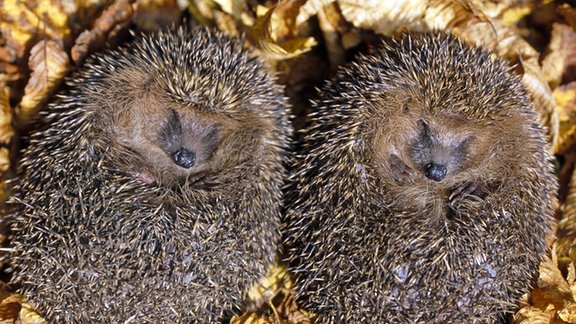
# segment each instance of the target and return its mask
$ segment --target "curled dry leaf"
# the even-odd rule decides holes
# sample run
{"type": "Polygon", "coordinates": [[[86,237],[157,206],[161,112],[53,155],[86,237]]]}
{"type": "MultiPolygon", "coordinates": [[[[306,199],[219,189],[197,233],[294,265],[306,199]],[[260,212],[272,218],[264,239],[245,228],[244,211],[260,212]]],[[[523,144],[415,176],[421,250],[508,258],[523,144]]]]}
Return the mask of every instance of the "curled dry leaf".
{"type": "Polygon", "coordinates": [[[432,0],[425,12],[421,22],[426,29],[433,30],[444,30],[472,22],[486,22],[485,17],[476,15],[472,12],[470,8],[466,6],[461,2],[455,2],[443,0],[432,0]]]}
{"type": "Polygon", "coordinates": [[[262,279],[259,283],[254,285],[250,290],[248,294],[250,300],[257,302],[266,299],[270,299],[279,289],[284,288],[290,289],[292,287],[292,283],[287,275],[287,268],[282,265],[272,265],[269,270],[269,275],[262,279]]]}
{"type": "Polygon", "coordinates": [[[80,65],[84,58],[87,54],[103,47],[110,33],[121,29],[127,25],[134,14],[134,10],[132,6],[135,0],[116,0],[113,4],[108,7],[95,21],[91,30],[87,30],[81,33],[76,40],[74,45],[71,50],[71,57],[76,64],[80,65]]]}
{"type": "Polygon", "coordinates": [[[467,2],[471,4],[476,8],[477,12],[481,12],[486,16],[498,20],[503,26],[509,26],[516,23],[521,19],[532,12],[535,6],[539,4],[539,1],[506,0],[494,1],[468,0],[467,2]]]}
{"type": "Polygon", "coordinates": [[[145,31],[156,31],[166,26],[176,25],[180,19],[181,13],[177,0],[139,0],[137,3],[133,21],[137,28],[137,29],[145,31]]]}
{"type": "MultiPolygon", "coordinates": [[[[558,223],[556,249],[558,255],[569,258],[572,262],[576,262],[576,172],[573,172],[569,186],[568,193],[564,204],[562,207],[562,218],[558,223]]],[[[572,100],[576,103],[575,93],[572,91],[572,100]]]]}
{"type": "Polygon", "coordinates": [[[257,305],[258,313],[252,312],[248,312],[240,316],[234,316],[231,320],[231,324],[258,324],[277,323],[308,324],[311,322],[308,314],[299,308],[291,291],[293,285],[287,273],[287,268],[283,265],[275,265],[270,268],[269,275],[262,279],[260,283],[252,287],[248,294],[250,300],[254,301],[257,305]],[[257,314],[269,314],[265,316],[260,316],[257,314]]]}
{"type": "Polygon", "coordinates": [[[68,70],[68,65],[69,61],[68,56],[64,51],[58,42],[51,40],[43,40],[34,45],[30,52],[29,63],[29,67],[32,72],[24,91],[25,93],[19,105],[16,110],[16,117],[21,125],[27,124],[36,114],[52,92],[60,84],[68,70]]]}
{"type": "Polygon", "coordinates": [[[564,17],[564,18],[567,22],[572,28],[576,29],[576,9],[572,8],[568,3],[564,3],[557,8],[558,13],[564,17]]]}
{"type": "Polygon", "coordinates": [[[251,313],[246,313],[240,316],[234,315],[230,321],[230,324],[273,324],[275,323],[263,317],[258,316],[256,313],[250,312],[251,313]]]}
{"type": "Polygon", "coordinates": [[[71,33],[68,27],[68,16],[63,10],[60,1],[52,0],[40,0],[34,3],[30,2],[15,0],[4,0],[0,6],[0,37],[2,41],[0,48],[0,80],[5,81],[14,81],[25,77],[25,58],[33,42],[39,35],[45,37],[58,41],[62,44],[66,43],[71,33]]]}
{"type": "MultiPolygon", "coordinates": [[[[559,127],[559,137],[555,152],[558,154],[563,154],[572,148],[576,147],[576,81],[565,85],[563,85],[555,89],[553,93],[557,106],[557,111],[560,124],[559,127]]],[[[565,210],[565,217],[570,217],[570,222],[574,223],[576,228],[576,214],[576,207],[575,194],[570,195],[571,199],[566,201],[565,208],[569,208],[570,212],[565,210]]],[[[576,239],[576,229],[575,227],[573,239],[576,239]]]]}
{"type": "Polygon", "coordinates": [[[405,28],[417,22],[424,14],[427,7],[427,1],[416,0],[394,1],[366,0],[341,0],[338,1],[343,17],[357,27],[361,28],[370,29],[379,34],[386,35],[391,35],[394,31],[405,28]]]}
{"type": "Polygon", "coordinates": [[[263,53],[270,58],[278,60],[288,59],[296,57],[308,51],[317,44],[313,37],[302,37],[294,36],[292,30],[286,26],[294,26],[294,22],[298,11],[290,1],[281,1],[275,8],[270,9],[260,6],[258,7],[257,18],[252,27],[251,35],[256,41],[263,53]]]}
{"type": "Polygon", "coordinates": [[[0,286],[0,324],[15,323],[21,310],[21,303],[24,302],[24,298],[20,295],[16,294],[12,294],[7,291],[5,286],[2,283],[0,286]]]}
{"type": "Polygon", "coordinates": [[[547,309],[552,304],[556,310],[563,309],[567,303],[574,303],[574,300],[570,286],[566,280],[562,275],[555,260],[549,258],[541,263],[539,271],[540,271],[537,286],[532,292],[532,297],[533,305],[543,310],[547,309]]]}
{"type": "MultiPolygon", "coordinates": [[[[9,95],[8,90],[4,82],[0,82],[0,146],[8,146],[10,143],[14,134],[14,130],[12,126],[12,112],[11,107],[9,101],[9,95]]],[[[1,168],[2,163],[0,161],[0,171],[6,171],[1,168]]]]}
{"type": "Polygon", "coordinates": [[[34,308],[30,304],[26,303],[21,304],[22,308],[19,314],[19,319],[21,324],[42,324],[46,323],[46,322],[42,316],[36,312],[34,308]]]}
{"type": "Polygon", "coordinates": [[[572,323],[572,324],[576,323],[576,304],[572,304],[558,312],[558,317],[567,323],[572,323]]]}
{"type": "Polygon", "coordinates": [[[295,21],[297,26],[301,25],[305,22],[311,17],[315,15],[327,5],[335,2],[337,0],[309,0],[304,3],[300,9],[300,11],[297,16],[295,21]]]}
{"type": "Polygon", "coordinates": [[[552,305],[550,305],[549,309],[542,310],[536,307],[528,306],[521,309],[515,314],[513,322],[517,324],[552,324],[555,317],[555,312],[552,305]]]}
{"type": "Polygon", "coordinates": [[[337,29],[340,19],[338,19],[340,15],[337,9],[332,4],[325,7],[321,10],[317,14],[319,26],[322,32],[326,48],[328,53],[328,57],[332,71],[335,70],[341,65],[345,64],[345,51],[341,43],[339,34],[337,29]]]}
{"type": "MultiPolygon", "coordinates": [[[[567,25],[556,23],[552,25],[551,39],[547,49],[547,53],[542,62],[543,75],[552,88],[555,88],[562,83],[563,75],[570,72],[576,72],[576,31],[571,27],[567,25]]],[[[569,79],[573,80],[576,79],[576,75],[574,75],[569,79]]]]}
{"type": "Polygon", "coordinates": [[[540,266],[540,274],[537,286],[532,292],[532,305],[524,307],[514,316],[514,323],[576,323],[576,304],[575,300],[576,292],[576,269],[573,261],[568,260],[564,262],[567,274],[565,279],[559,268],[559,259],[566,259],[557,254],[557,244],[552,247],[551,258],[547,258],[540,266]]]}

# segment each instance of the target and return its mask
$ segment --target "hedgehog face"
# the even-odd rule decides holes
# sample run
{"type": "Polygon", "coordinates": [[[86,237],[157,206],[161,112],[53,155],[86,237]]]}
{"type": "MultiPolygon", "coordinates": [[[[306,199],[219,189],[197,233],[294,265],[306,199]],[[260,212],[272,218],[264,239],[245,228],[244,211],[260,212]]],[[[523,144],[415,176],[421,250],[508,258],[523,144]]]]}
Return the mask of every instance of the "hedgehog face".
{"type": "Polygon", "coordinates": [[[193,107],[181,106],[180,104],[163,102],[148,98],[135,102],[132,113],[117,116],[115,123],[117,137],[120,145],[130,151],[134,151],[136,155],[129,162],[128,171],[144,182],[149,184],[154,182],[167,184],[187,182],[190,186],[203,179],[213,171],[212,157],[226,131],[222,122],[206,113],[199,112],[193,107]]]}
{"type": "MultiPolygon", "coordinates": [[[[382,117],[388,126],[378,128],[387,131],[377,132],[374,141],[376,170],[380,173],[378,177],[385,183],[389,194],[395,196],[392,200],[405,205],[408,200],[411,205],[416,205],[420,210],[431,209],[430,214],[446,214],[445,206],[454,207],[469,199],[477,201],[485,196],[486,183],[483,178],[487,174],[481,170],[491,169],[486,164],[493,160],[488,158],[496,143],[491,136],[494,131],[478,122],[445,111],[421,109],[408,109],[406,104],[401,109],[382,117]]],[[[378,119],[378,123],[383,124],[382,119],[378,119]]]]}
{"type": "Polygon", "coordinates": [[[474,135],[441,132],[436,129],[431,129],[427,122],[423,120],[418,120],[410,138],[400,154],[407,160],[407,165],[393,150],[388,157],[388,163],[393,175],[394,179],[399,182],[411,181],[423,176],[430,180],[437,182],[442,182],[447,176],[449,177],[460,170],[465,163],[470,154],[470,147],[475,139],[474,135]]]}

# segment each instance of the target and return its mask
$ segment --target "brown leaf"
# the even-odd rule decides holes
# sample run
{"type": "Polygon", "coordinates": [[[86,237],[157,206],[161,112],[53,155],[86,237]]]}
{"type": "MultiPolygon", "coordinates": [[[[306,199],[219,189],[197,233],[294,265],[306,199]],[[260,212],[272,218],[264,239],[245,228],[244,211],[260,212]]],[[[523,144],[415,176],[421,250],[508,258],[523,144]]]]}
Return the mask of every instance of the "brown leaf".
{"type": "Polygon", "coordinates": [[[576,29],[576,9],[572,8],[568,3],[565,3],[560,5],[557,9],[558,13],[564,17],[564,18],[571,27],[576,29]]]}
{"type": "Polygon", "coordinates": [[[338,3],[344,18],[355,26],[361,28],[369,29],[379,34],[390,35],[395,31],[417,23],[424,14],[428,4],[427,1],[416,0],[396,1],[362,0],[339,0],[338,3]]]}
{"type": "Polygon", "coordinates": [[[46,323],[46,322],[42,316],[40,316],[30,304],[26,303],[22,303],[22,308],[19,314],[19,319],[21,324],[42,324],[46,323]]]}
{"type": "Polygon", "coordinates": [[[293,25],[295,20],[297,11],[293,9],[294,5],[290,0],[280,1],[274,9],[266,9],[260,6],[257,13],[258,17],[252,26],[251,35],[266,56],[278,60],[290,59],[309,51],[312,47],[316,45],[316,40],[312,37],[296,37],[289,34],[286,26],[293,25]],[[278,10],[279,14],[275,15],[278,10]]]}
{"type": "Polygon", "coordinates": [[[176,0],[138,0],[133,20],[139,30],[148,31],[155,31],[167,26],[176,25],[180,19],[181,11],[176,0]]]}
{"type": "MultiPolygon", "coordinates": [[[[557,105],[557,111],[560,124],[559,127],[559,137],[557,145],[555,149],[556,153],[563,154],[572,148],[576,146],[576,82],[573,82],[556,88],[553,93],[554,98],[557,105]]],[[[576,201],[567,201],[566,204],[575,204],[576,201]]],[[[571,219],[576,222],[576,215],[571,219]]]]}
{"type": "Polygon", "coordinates": [[[80,65],[86,55],[94,51],[103,47],[109,35],[113,32],[126,26],[134,14],[133,4],[136,0],[116,0],[113,4],[108,7],[95,21],[91,30],[87,30],[81,33],[76,40],[74,45],[71,50],[71,56],[74,62],[78,65],[80,65]]]}
{"type": "Polygon", "coordinates": [[[552,304],[556,310],[563,309],[566,303],[574,303],[574,299],[569,285],[558,268],[558,264],[551,259],[548,259],[540,264],[540,274],[537,286],[532,292],[532,297],[533,305],[543,310],[548,308],[552,304]]]}
{"type": "Polygon", "coordinates": [[[542,68],[545,78],[552,88],[555,88],[562,83],[564,73],[572,73],[571,77],[565,78],[564,79],[576,80],[576,31],[571,27],[567,25],[557,23],[553,23],[552,28],[551,39],[547,50],[547,54],[542,61],[542,68]]]}
{"type": "Polygon", "coordinates": [[[24,125],[31,121],[36,114],[49,97],[53,90],[57,88],[68,70],[69,59],[59,43],[51,40],[43,40],[34,45],[30,52],[29,63],[29,67],[32,72],[24,91],[25,93],[19,105],[16,110],[16,115],[20,124],[24,125]]]}
{"type": "Polygon", "coordinates": [[[550,309],[542,310],[536,307],[529,306],[521,309],[515,314],[513,322],[517,324],[552,324],[555,316],[555,312],[552,305],[550,309]]]}
{"type": "Polygon", "coordinates": [[[575,324],[576,322],[576,304],[572,304],[558,312],[558,317],[564,321],[568,323],[575,324]]]}
{"type": "MultiPolygon", "coordinates": [[[[14,130],[12,126],[12,110],[9,101],[9,95],[8,90],[5,83],[0,82],[0,146],[4,145],[7,146],[11,141],[14,134],[14,130]]],[[[0,172],[2,169],[0,166],[0,172]]]]}
{"type": "Polygon", "coordinates": [[[24,300],[24,298],[17,294],[12,294],[8,292],[3,284],[0,287],[0,324],[4,324],[13,323],[18,319],[18,315],[21,309],[21,304],[24,300]]]}

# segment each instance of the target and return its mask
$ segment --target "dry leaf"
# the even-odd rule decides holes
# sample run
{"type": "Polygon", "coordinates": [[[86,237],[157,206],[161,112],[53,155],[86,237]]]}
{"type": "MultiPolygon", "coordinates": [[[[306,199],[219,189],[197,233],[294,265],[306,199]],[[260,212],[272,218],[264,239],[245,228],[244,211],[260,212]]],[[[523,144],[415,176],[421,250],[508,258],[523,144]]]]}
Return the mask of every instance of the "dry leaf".
{"type": "Polygon", "coordinates": [[[547,324],[552,323],[555,316],[555,311],[553,310],[553,306],[551,306],[551,309],[543,310],[536,307],[529,306],[521,309],[515,314],[513,322],[517,324],[547,324]]]}
{"type": "Polygon", "coordinates": [[[250,312],[252,313],[248,313],[241,315],[243,316],[238,316],[236,315],[231,318],[230,323],[231,324],[271,324],[275,323],[264,318],[259,316],[255,313],[250,312]]]}
{"type": "Polygon", "coordinates": [[[81,33],[76,40],[74,45],[71,50],[71,56],[74,62],[78,65],[80,65],[86,55],[94,51],[103,47],[109,34],[122,28],[127,25],[134,14],[134,10],[132,6],[135,0],[116,0],[113,4],[108,7],[95,21],[91,30],[87,30],[81,33]]]}
{"type": "Polygon", "coordinates": [[[297,16],[295,21],[297,26],[302,24],[307,21],[311,17],[315,15],[327,5],[335,2],[337,0],[308,0],[301,6],[300,11],[297,16]]]}
{"type": "Polygon", "coordinates": [[[287,268],[282,265],[274,265],[270,267],[268,276],[262,279],[259,283],[254,285],[250,290],[248,294],[250,300],[257,301],[264,299],[270,299],[279,289],[284,288],[290,289],[292,287],[292,283],[287,275],[287,268]]]}
{"type": "Polygon", "coordinates": [[[369,29],[379,34],[386,35],[390,35],[395,31],[410,26],[419,20],[424,14],[428,4],[427,1],[416,0],[396,1],[364,0],[341,0],[338,1],[343,17],[357,27],[362,28],[369,29]]]}
{"type": "Polygon", "coordinates": [[[534,8],[538,3],[538,1],[507,0],[496,1],[469,0],[476,8],[476,9],[492,19],[496,19],[501,25],[508,26],[518,23],[522,18],[531,13],[534,8]]]}
{"type": "Polygon", "coordinates": [[[35,310],[30,304],[26,303],[22,303],[22,309],[20,310],[19,319],[21,324],[43,324],[47,322],[35,311],[35,310]]]}
{"type": "Polygon", "coordinates": [[[429,30],[443,30],[464,24],[468,24],[473,21],[478,22],[479,20],[471,11],[459,2],[455,2],[443,0],[432,0],[429,6],[425,12],[421,23],[429,30]]]}
{"type": "Polygon", "coordinates": [[[16,115],[20,125],[24,125],[32,120],[32,119],[49,97],[52,91],[56,89],[63,79],[68,70],[69,59],[59,43],[51,40],[43,40],[34,45],[30,52],[29,67],[32,72],[24,91],[26,91],[19,105],[16,110],[16,115]]]}
{"type": "MultiPolygon", "coordinates": [[[[14,135],[14,130],[12,126],[12,110],[9,101],[9,95],[8,90],[5,83],[0,82],[0,146],[4,145],[5,146],[9,145],[14,135]]],[[[2,169],[0,166],[0,172],[2,169]]]]}
{"type": "Polygon", "coordinates": [[[560,5],[557,9],[558,13],[561,14],[571,27],[576,29],[576,9],[572,8],[568,3],[565,3],[560,5]]]}
{"type": "Polygon", "coordinates": [[[68,27],[68,15],[63,11],[60,1],[40,0],[36,2],[29,2],[14,0],[5,0],[0,7],[0,33],[3,37],[0,55],[0,80],[5,81],[13,81],[23,78],[25,74],[25,57],[27,57],[32,41],[40,36],[49,38],[58,42],[62,45],[66,43],[71,33],[68,27]]]}
{"type": "Polygon", "coordinates": [[[555,88],[562,83],[563,75],[567,72],[576,72],[576,31],[570,26],[557,23],[553,23],[552,28],[551,39],[547,49],[548,53],[542,61],[542,67],[545,78],[552,88],[555,88]]]}
{"type": "MultiPolygon", "coordinates": [[[[560,124],[559,129],[559,137],[557,145],[555,149],[556,153],[563,154],[575,146],[576,134],[576,82],[573,82],[556,88],[553,93],[554,98],[557,105],[557,111],[560,124]]],[[[572,204],[576,203],[567,201],[566,204],[572,204]]],[[[576,222],[576,216],[571,220],[576,222]]],[[[576,230],[574,238],[576,239],[576,230]]]]}
{"type": "Polygon", "coordinates": [[[574,303],[574,299],[569,285],[558,268],[558,264],[551,259],[546,259],[540,266],[540,274],[537,286],[532,292],[533,306],[543,309],[547,309],[549,305],[553,305],[555,309],[563,309],[566,303],[574,303]]]}
{"type": "Polygon", "coordinates": [[[289,1],[281,1],[275,9],[268,9],[261,6],[258,7],[257,18],[252,28],[252,36],[261,49],[264,54],[272,59],[281,60],[293,58],[299,56],[308,51],[317,44],[313,37],[296,37],[286,34],[287,30],[286,26],[294,24],[296,10],[293,9],[289,10],[284,6],[289,6],[289,1]],[[281,14],[275,16],[276,10],[281,14]]]}
{"type": "Polygon", "coordinates": [[[159,30],[167,26],[176,25],[180,19],[181,15],[181,11],[176,0],[138,0],[133,21],[139,30],[150,32],[159,30]]]}
{"type": "Polygon", "coordinates": [[[345,63],[345,52],[340,40],[340,37],[337,28],[341,17],[337,9],[332,4],[317,12],[319,26],[322,32],[325,43],[325,46],[328,53],[328,57],[332,71],[337,69],[337,68],[345,63]]]}
{"type": "Polygon", "coordinates": [[[16,294],[12,294],[7,291],[5,286],[2,284],[0,287],[0,324],[4,324],[13,323],[18,319],[18,315],[21,309],[21,303],[24,302],[24,298],[20,295],[16,294]]]}

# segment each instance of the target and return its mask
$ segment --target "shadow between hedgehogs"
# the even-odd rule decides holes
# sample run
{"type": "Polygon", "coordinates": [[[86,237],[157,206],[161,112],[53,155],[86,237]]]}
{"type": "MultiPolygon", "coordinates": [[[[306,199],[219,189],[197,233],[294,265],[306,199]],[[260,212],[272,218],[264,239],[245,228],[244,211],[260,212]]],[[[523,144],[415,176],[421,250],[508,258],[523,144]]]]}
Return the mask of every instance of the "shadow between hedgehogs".
{"type": "Polygon", "coordinates": [[[293,171],[287,193],[287,211],[284,221],[285,249],[301,303],[308,311],[318,314],[318,323],[491,323],[499,321],[515,310],[519,298],[528,291],[546,251],[545,237],[551,234],[552,207],[557,185],[543,130],[528,95],[517,77],[510,74],[508,66],[484,50],[468,45],[452,35],[441,33],[405,34],[396,41],[384,42],[371,53],[340,69],[335,80],[325,84],[316,103],[311,126],[303,134],[301,151],[293,158],[293,171]]]}
{"type": "Polygon", "coordinates": [[[28,148],[23,150],[19,181],[9,217],[13,233],[12,284],[51,322],[108,322],[149,322],[208,323],[224,321],[246,306],[247,289],[261,278],[273,263],[279,238],[280,207],[282,203],[281,188],[285,179],[285,162],[291,128],[288,121],[289,108],[281,87],[274,84],[275,78],[266,72],[264,62],[242,48],[242,41],[206,29],[182,27],[138,37],[119,49],[93,56],[82,70],[67,81],[67,89],[43,116],[44,127],[30,135],[28,148]]]}

